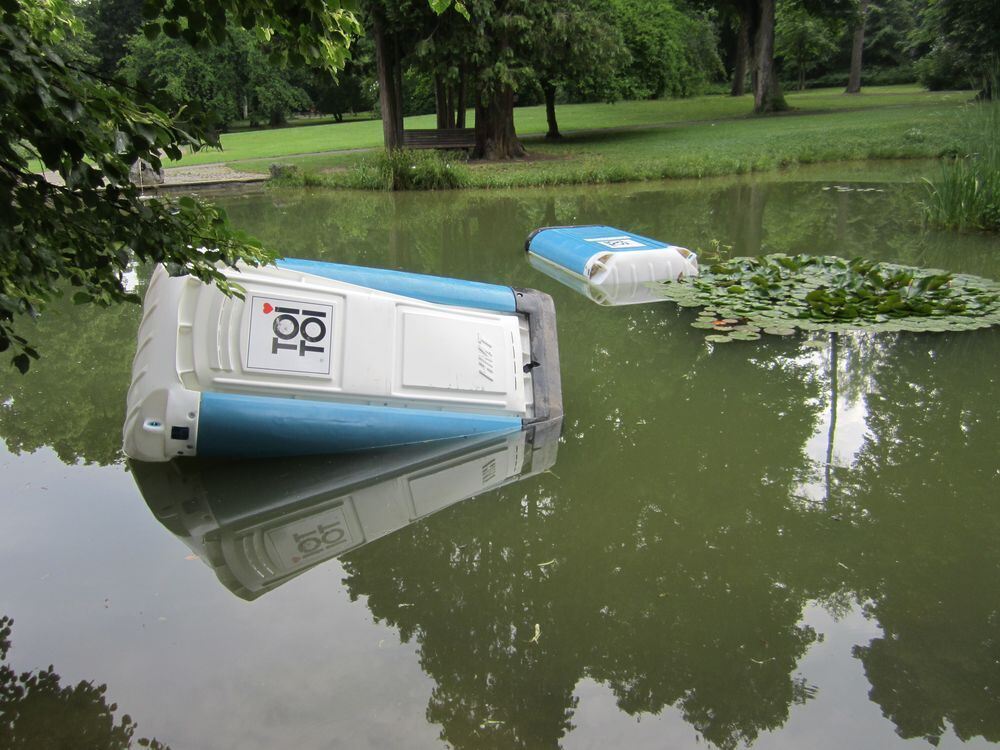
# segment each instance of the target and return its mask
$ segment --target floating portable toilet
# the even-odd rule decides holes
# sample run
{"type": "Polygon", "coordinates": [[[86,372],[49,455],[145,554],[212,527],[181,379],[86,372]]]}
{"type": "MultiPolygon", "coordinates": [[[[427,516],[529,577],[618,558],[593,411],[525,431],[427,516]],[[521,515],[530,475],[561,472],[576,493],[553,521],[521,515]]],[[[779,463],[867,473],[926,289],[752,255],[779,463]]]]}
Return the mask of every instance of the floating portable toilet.
{"type": "Polygon", "coordinates": [[[519,430],[525,425],[561,416],[562,408],[554,309],[551,298],[541,292],[425,275],[285,258],[274,267],[223,269],[227,280],[245,290],[243,298],[231,297],[191,276],[171,277],[162,266],[155,269],[146,294],[123,431],[125,454],[140,461],[166,461],[178,456],[287,456],[344,452],[519,430]]]}
{"type": "Polygon", "coordinates": [[[606,281],[600,285],[593,284],[587,279],[566,270],[533,254],[529,254],[529,263],[533,268],[575,291],[600,306],[620,306],[670,301],[662,292],[660,283],[643,281],[627,281],[615,284],[606,281]]]}
{"type": "Polygon", "coordinates": [[[527,238],[525,248],[533,266],[602,304],[634,304],[656,300],[651,284],[698,275],[697,256],[690,250],[608,226],[598,225],[548,227],[534,230],[527,238]]]}
{"type": "Polygon", "coordinates": [[[209,566],[224,585],[241,598],[253,600],[323,562],[370,543],[456,503],[547,470],[555,463],[562,420],[554,419],[503,435],[487,435],[380,450],[349,456],[316,456],[277,460],[132,463],[132,473],[148,505],[158,520],[209,566]]]}

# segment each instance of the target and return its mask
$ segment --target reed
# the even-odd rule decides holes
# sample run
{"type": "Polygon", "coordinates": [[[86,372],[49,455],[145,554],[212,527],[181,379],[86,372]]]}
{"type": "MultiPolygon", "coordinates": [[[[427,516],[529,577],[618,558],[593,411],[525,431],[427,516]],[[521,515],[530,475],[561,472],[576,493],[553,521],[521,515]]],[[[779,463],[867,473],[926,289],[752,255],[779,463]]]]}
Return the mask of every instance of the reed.
{"type": "Polygon", "coordinates": [[[965,154],[954,158],[944,165],[937,179],[927,181],[927,194],[922,204],[928,225],[943,228],[965,230],[1000,231],[1000,101],[987,101],[975,104],[968,120],[970,131],[967,139],[968,147],[965,154]]]}

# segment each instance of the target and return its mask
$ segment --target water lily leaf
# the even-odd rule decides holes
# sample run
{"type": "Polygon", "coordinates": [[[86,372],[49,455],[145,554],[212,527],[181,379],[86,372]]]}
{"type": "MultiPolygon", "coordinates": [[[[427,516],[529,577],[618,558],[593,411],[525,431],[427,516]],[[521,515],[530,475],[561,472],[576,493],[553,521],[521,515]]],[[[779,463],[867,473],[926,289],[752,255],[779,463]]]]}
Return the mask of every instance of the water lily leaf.
{"type": "Polygon", "coordinates": [[[754,332],[745,327],[757,325],[767,328],[846,332],[862,330],[887,331],[912,331],[969,330],[1000,324],[1000,284],[990,280],[936,269],[923,269],[860,258],[847,259],[830,256],[774,254],[751,258],[745,257],[714,263],[699,276],[664,285],[666,296],[684,307],[702,307],[700,328],[712,323],[718,333],[717,317],[740,333],[754,332]]]}

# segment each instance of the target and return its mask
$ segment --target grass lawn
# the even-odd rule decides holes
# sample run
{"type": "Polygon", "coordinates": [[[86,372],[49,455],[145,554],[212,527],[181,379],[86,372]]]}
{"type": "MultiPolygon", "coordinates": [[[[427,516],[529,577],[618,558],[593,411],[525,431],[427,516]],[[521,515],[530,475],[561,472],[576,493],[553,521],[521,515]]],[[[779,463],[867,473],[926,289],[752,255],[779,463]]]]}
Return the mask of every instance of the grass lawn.
{"type": "MultiPolygon", "coordinates": [[[[224,151],[208,150],[185,156],[179,164],[186,166],[217,162],[233,163],[256,159],[285,162],[285,157],[341,150],[376,148],[382,144],[381,121],[360,121],[335,124],[233,133],[224,135],[222,140],[224,151]]],[[[580,130],[661,126],[690,121],[745,120],[751,122],[757,119],[749,116],[753,104],[750,96],[737,98],[718,95],[681,99],[593,104],[560,105],[557,109],[561,129],[566,135],[580,130]]],[[[871,87],[858,96],[844,96],[840,88],[791,93],[787,97],[791,106],[801,113],[819,113],[845,109],[912,108],[950,108],[970,99],[970,94],[962,92],[930,93],[913,86],[871,87]]],[[[544,106],[517,108],[514,116],[519,136],[543,134],[546,129],[544,106]]],[[[406,118],[405,126],[411,128],[434,128],[434,115],[406,118]]],[[[324,168],[351,162],[336,158],[322,162],[324,168]]]]}

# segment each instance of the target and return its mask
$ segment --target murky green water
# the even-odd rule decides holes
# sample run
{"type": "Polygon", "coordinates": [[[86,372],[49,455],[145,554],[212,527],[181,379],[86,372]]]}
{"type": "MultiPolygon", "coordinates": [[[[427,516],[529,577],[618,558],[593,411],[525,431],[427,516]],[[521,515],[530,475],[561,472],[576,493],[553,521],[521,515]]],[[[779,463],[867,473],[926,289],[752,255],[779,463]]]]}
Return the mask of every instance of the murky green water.
{"type": "MultiPolygon", "coordinates": [[[[742,255],[778,251],[855,254],[1000,278],[997,238],[922,233],[913,208],[917,186],[866,181],[862,172],[844,183],[805,171],[779,179],[496,193],[387,196],[275,191],[223,199],[237,223],[290,254],[542,288],[556,297],[566,418],[554,465],[538,454],[519,480],[466,501],[470,465],[487,481],[486,462],[422,457],[420,465],[397,460],[389,482],[366,475],[363,491],[386,497],[397,477],[429,477],[413,515],[448,507],[262,592],[240,592],[231,568],[214,573],[220,533],[296,513],[316,513],[314,500],[360,467],[320,461],[190,473],[185,487],[150,500],[159,511],[177,501],[173,530],[194,535],[185,542],[155,520],[118,454],[120,427],[138,311],[55,307],[37,327],[45,358],[27,377],[1,375],[0,613],[15,618],[9,662],[18,670],[54,667],[65,686],[92,680],[139,723],[136,736],[154,736],[176,748],[554,748],[741,746],[799,748],[990,745],[1000,738],[1000,332],[796,338],[708,348],[686,312],[666,304],[602,309],[530,268],[522,253],[526,232],[542,224],[607,223],[693,247],[718,239],[742,255]]],[[[69,719],[37,694],[18,721],[50,731],[83,726],[97,709],[77,707],[69,719]]]]}

